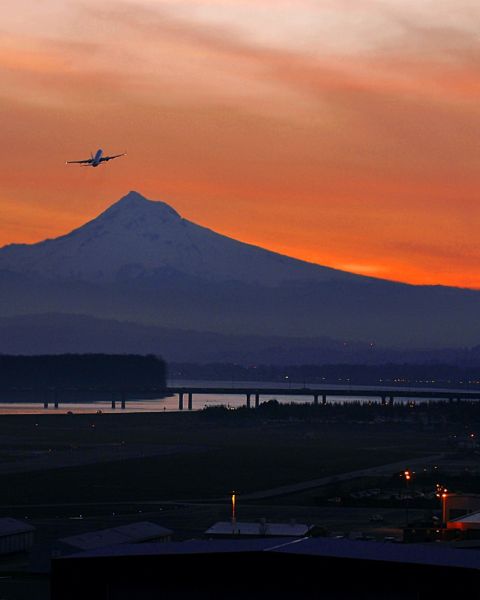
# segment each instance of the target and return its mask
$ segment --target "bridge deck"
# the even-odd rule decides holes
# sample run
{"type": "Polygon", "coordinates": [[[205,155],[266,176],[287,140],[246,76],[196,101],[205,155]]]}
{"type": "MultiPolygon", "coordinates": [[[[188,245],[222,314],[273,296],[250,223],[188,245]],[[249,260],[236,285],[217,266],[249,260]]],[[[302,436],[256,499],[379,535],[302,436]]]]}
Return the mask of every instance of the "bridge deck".
{"type": "Polygon", "coordinates": [[[400,398],[447,399],[480,400],[480,390],[472,391],[444,390],[408,390],[391,388],[387,389],[371,388],[360,389],[342,388],[283,388],[243,387],[175,387],[171,386],[162,391],[169,394],[199,394],[250,395],[307,396],[337,396],[360,397],[374,397],[378,398],[387,397],[400,398]]]}

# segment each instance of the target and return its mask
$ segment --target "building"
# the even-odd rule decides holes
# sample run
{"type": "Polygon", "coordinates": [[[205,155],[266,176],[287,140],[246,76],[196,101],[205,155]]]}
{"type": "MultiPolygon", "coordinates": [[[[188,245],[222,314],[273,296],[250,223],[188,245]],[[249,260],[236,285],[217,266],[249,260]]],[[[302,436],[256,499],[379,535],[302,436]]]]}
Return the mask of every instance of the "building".
{"type": "Polygon", "coordinates": [[[447,493],[444,503],[444,519],[447,523],[452,520],[455,520],[465,515],[479,511],[480,511],[480,495],[476,494],[463,494],[447,493]]]}
{"type": "Polygon", "coordinates": [[[480,581],[480,551],[459,549],[437,544],[394,544],[321,538],[278,539],[202,540],[164,544],[125,544],[109,548],[101,548],[69,557],[57,558],[52,561],[52,600],[128,600],[148,600],[159,597],[171,600],[190,598],[246,598],[250,600],[309,599],[313,598],[336,599],[355,598],[409,600],[427,600],[459,596],[478,588],[480,581]]]}
{"type": "Polygon", "coordinates": [[[57,549],[63,554],[75,552],[82,550],[91,550],[106,547],[115,546],[119,544],[132,544],[156,541],[165,542],[170,541],[173,532],[155,523],[145,521],[125,525],[112,528],[85,533],[60,539],[61,546],[57,549]]]}
{"type": "Polygon", "coordinates": [[[480,538],[480,495],[474,494],[458,494],[446,492],[440,496],[441,517],[434,517],[428,522],[415,522],[404,528],[403,542],[412,542],[451,541],[455,540],[480,538]]]}
{"type": "Polygon", "coordinates": [[[32,526],[22,521],[12,518],[0,518],[0,555],[6,555],[30,550],[33,545],[35,528],[32,526]]]}
{"type": "Polygon", "coordinates": [[[260,522],[238,522],[224,521],[218,522],[211,526],[205,533],[206,537],[217,538],[241,538],[292,537],[299,538],[307,536],[313,528],[313,526],[300,523],[293,521],[289,523],[269,523],[262,519],[260,522]]]}
{"type": "Polygon", "coordinates": [[[480,511],[478,511],[464,515],[464,516],[448,521],[447,528],[450,533],[455,532],[457,533],[459,538],[468,539],[475,539],[480,540],[480,511]]]}

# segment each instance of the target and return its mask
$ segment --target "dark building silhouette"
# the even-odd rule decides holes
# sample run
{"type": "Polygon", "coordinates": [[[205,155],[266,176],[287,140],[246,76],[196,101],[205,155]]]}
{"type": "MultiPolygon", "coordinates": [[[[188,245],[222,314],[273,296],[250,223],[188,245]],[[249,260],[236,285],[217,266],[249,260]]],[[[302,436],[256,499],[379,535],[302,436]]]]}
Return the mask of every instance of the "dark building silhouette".
{"type": "Polygon", "coordinates": [[[215,600],[225,598],[274,599],[283,598],[335,600],[378,600],[387,598],[395,600],[427,600],[450,597],[477,587],[479,582],[480,553],[430,544],[397,544],[340,540],[328,538],[306,538],[301,540],[277,539],[202,541],[162,544],[123,545],[108,549],[102,549],[52,561],[52,600],[78,600],[86,598],[90,600],[152,600],[156,598],[171,600],[190,598],[215,600]]]}

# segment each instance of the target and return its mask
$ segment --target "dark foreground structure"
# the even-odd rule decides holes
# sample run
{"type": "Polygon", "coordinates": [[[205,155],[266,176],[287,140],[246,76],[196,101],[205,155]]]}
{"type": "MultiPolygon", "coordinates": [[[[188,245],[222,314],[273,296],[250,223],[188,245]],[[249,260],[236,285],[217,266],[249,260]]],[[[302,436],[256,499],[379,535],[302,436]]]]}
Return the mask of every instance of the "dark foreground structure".
{"type": "Polygon", "coordinates": [[[151,600],[159,598],[170,600],[193,598],[204,600],[227,598],[271,599],[286,598],[304,599],[317,598],[329,600],[357,599],[428,600],[449,597],[478,588],[480,581],[480,552],[473,550],[459,550],[436,544],[399,544],[353,541],[325,538],[306,538],[299,540],[193,541],[179,543],[127,545],[52,560],[52,600],[108,600],[151,600]]]}

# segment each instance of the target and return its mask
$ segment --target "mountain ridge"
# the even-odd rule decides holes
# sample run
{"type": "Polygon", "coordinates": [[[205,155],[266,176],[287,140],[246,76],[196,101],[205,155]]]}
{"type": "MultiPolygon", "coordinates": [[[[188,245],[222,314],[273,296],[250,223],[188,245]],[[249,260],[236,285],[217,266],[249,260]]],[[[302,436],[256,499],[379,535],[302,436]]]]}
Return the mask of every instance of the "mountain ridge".
{"type": "Polygon", "coordinates": [[[136,192],[130,192],[95,218],[64,236],[31,245],[15,245],[0,249],[0,317],[13,317],[17,315],[66,312],[136,323],[143,326],[217,333],[226,336],[250,335],[289,338],[326,338],[352,341],[391,348],[435,348],[475,346],[480,342],[480,291],[446,286],[420,286],[357,275],[302,261],[234,240],[184,219],[166,203],[150,201],[136,192]]]}
{"type": "Polygon", "coordinates": [[[74,353],[118,353],[118,347],[122,348],[122,353],[159,354],[169,362],[195,362],[201,364],[220,362],[247,365],[363,364],[367,365],[386,364],[436,364],[440,363],[476,366],[480,366],[480,347],[404,350],[385,347],[372,347],[369,343],[343,341],[326,338],[286,338],[278,336],[243,335],[227,336],[213,332],[145,326],[137,323],[92,317],[88,315],[61,313],[43,313],[32,315],[21,315],[9,318],[0,317],[0,354],[28,355],[74,353]]]}
{"type": "Polygon", "coordinates": [[[149,200],[137,192],[131,191],[93,219],[64,235],[32,244],[13,244],[0,248],[0,269],[12,268],[27,273],[39,272],[36,262],[40,264],[42,274],[55,278],[82,278],[88,281],[103,279],[114,280],[121,268],[128,266],[134,273],[140,270],[149,271],[167,266],[186,273],[200,275],[206,279],[229,280],[267,284],[278,284],[282,279],[359,278],[364,277],[290,257],[250,244],[244,243],[182,218],[177,211],[165,202],[149,200]],[[85,264],[72,258],[81,255],[85,264]],[[251,261],[256,262],[254,270],[247,263],[251,261]],[[231,263],[236,263],[236,269],[232,274],[231,263]]]}

